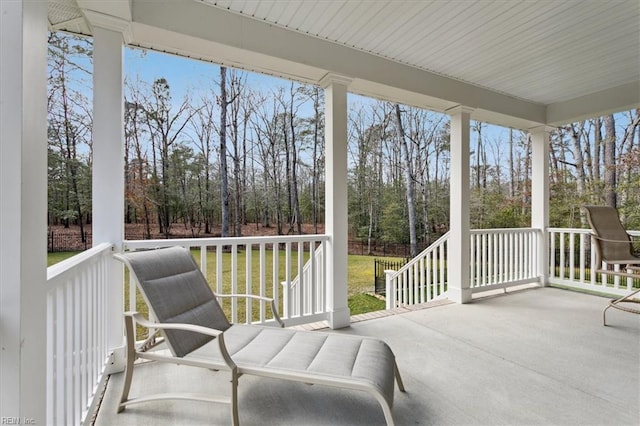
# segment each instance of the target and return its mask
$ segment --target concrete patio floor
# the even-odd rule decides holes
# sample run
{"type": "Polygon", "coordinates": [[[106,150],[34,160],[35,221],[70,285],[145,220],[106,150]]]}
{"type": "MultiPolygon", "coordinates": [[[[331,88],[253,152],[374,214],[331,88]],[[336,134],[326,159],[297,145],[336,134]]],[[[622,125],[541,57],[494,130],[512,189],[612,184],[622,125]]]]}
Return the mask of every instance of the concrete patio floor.
{"type": "MultiPolygon", "coordinates": [[[[386,341],[395,352],[407,393],[396,392],[393,413],[397,425],[640,425],[640,316],[609,309],[607,327],[603,327],[601,311],[608,299],[554,288],[533,288],[480,299],[465,305],[451,304],[358,322],[345,330],[319,332],[336,332],[380,337],[386,341]]],[[[384,425],[383,412],[373,397],[365,393],[248,376],[242,376],[239,389],[240,421],[242,425],[384,425]]],[[[111,376],[95,425],[225,425],[231,423],[227,406],[187,401],[163,401],[131,406],[119,415],[115,413],[122,382],[122,373],[111,376]]],[[[138,366],[134,375],[131,396],[150,391],[169,392],[177,391],[204,392],[228,389],[227,375],[194,368],[150,363],[138,366]]]]}

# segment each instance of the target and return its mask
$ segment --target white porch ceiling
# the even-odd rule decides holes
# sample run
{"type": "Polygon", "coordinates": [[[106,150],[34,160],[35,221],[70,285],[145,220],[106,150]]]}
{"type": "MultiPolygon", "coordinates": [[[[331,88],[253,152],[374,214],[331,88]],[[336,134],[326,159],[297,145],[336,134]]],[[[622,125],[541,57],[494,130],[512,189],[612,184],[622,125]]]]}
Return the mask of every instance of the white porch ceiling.
{"type": "Polygon", "coordinates": [[[336,73],[353,79],[349,90],[438,110],[461,104],[476,108],[475,118],[518,127],[540,124],[558,124],[586,117],[640,106],[640,0],[557,0],[541,1],[353,0],[177,0],[167,1],[127,0],[96,1],[82,0],[49,0],[52,28],[90,34],[91,25],[105,25],[99,16],[130,23],[132,44],[309,82],[317,82],[327,73],[336,73]]]}

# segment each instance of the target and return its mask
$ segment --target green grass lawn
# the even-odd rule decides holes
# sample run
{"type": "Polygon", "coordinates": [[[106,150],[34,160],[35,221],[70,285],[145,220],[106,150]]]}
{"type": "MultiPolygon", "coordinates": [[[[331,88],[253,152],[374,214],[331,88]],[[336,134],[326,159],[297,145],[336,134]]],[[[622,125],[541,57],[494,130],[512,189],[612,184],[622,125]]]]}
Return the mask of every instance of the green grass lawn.
{"type": "MultiPolygon", "coordinates": [[[[348,289],[349,297],[348,304],[352,315],[385,309],[385,302],[367,293],[372,293],[374,289],[374,256],[350,255],[348,259],[348,277],[349,285],[348,289]]],[[[245,293],[246,273],[244,266],[246,256],[244,252],[238,252],[238,258],[237,292],[245,293]]],[[[258,263],[259,251],[252,251],[253,267],[251,272],[252,282],[251,291],[255,294],[259,294],[260,271],[258,263]]],[[[223,253],[223,293],[231,293],[230,253],[223,253]]],[[[214,287],[217,274],[215,253],[211,252],[207,256],[207,278],[214,287]]],[[[48,262],[49,266],[77,254],[77,252],[57,252],[48,254],[48,262]]],[[[279,259],[279,281],[285,281],[285,258],[281,255],[279,259]]],[[[292,267],[291,278],[295,277],[297,273],[297,252],[293,252],[291,261],[292,267]]],[[[267,295],[272,296],[271,270],[267,274],[267,295]]],[[[144,313],[147,309],[139,294],[137,304],[139,310],[144,313]]],[[[266,265],[273,265],[272,252],[266,251],[266,265]]],[[[244,318],[246,312],[242,303],[238,302],[240,319],[244,318]]],[[[259,311],[258,303],[252,303],[253,316],[257,316],[259,311]]],[[[200,250],[193,250],[192,254],[198,263],[200,259],[200,250]]],[[[125,288],[125,300],[128,300],[128,286],[125,288]]],[[[229,311],[231,306],[226,306],[225,310],[229,311]]]]}
{"type": "Polygon", "coordinates": [[[52,253],[48,253],[48,265],[46,266],[50,266],[68,258],[73,256],[79,252],[54,252],[52,253]]]}

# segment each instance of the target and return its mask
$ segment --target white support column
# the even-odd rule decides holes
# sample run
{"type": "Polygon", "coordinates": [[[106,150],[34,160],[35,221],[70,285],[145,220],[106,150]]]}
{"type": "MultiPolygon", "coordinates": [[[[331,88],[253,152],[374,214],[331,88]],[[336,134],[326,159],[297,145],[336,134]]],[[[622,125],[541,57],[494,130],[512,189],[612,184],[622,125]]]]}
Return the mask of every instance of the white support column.
{"type": "Polygon", "coordinates": [[[539,230],[538,248],[539,250],[537,255],[540,284],[544,286],[548,285],[549,259],[548,237],[546,231],[549,225],[549,143],[550,133],[554,128],[544,126],[529,129],[531,139],[532,155],[531,204],[531,227],[539,230]]]}
{"type": "Polygon", "coordinates": [[[18,420],[23,424],[28,420],[36,424],[46,424],[46,341],[47,290],[46,285],[47,258],[46,235],[47,193],[47,2],[18,0],[0,2],[0,256],[0,421],[18,420]]]}
{"type": "Polygon", "coordinates": [[[470,144],[470,117],[473,110],[463,106],[458,106],[446,111],[451,116],[450,135],[451,169],[450,174],[450,231],[447,262],[448,266],[448,298],[458,303],[466,303],[471,301],[472,295],[470,287],[470,220],[469,213],[470,173],[469,166],[470,144]]]}
{"type": "MultiPolygon", "coordinates": [[[[120,250],[124,236],[124,118],[123,33],[122,29],[127,28],[129,23],[122,22],[122,28],[112,28],[120,22],[111,18],[106,23],[91,14],[94,38],[94,71],[93,75],[94,87],[93,110],[94,115],[93,140],[93,245],[108,242],[115,244],[116,250],[120,250]]],[[[110,371],[118,371],[124,368],[123,310],[124,303],[123,270],[121,263],[113,261],[109,273],[111,285],[106,308],[109,312],[108,337],[109,346],[115,350],[110,371]]]]}
{"type": "Polygon", "coordinates": [[[328,297],[330,313],[329,326],[334,329],[350,326],[350,312],[348,306],[348,278],[347,274],[348,238],[347,153],[347,87],[351,80],[342,76],[332,75],[327,75],[320,82],[321,86],[325,88],[325,170],[326,177],[325,188],[325,231],[329,237],[326,265],[327,270],[326,279],[328,286],[328,297]]]}

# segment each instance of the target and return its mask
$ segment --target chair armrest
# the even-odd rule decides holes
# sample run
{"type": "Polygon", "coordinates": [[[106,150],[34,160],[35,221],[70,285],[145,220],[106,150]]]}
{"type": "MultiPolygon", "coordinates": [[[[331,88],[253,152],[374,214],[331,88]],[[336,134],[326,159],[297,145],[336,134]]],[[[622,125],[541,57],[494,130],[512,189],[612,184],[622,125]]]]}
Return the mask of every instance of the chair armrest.
{"type": "Polygon", "coordinates": [[[627,244],[633,242],[632,238],[634,237],[630,235],[628,236],[632,239],[630,240],[617,240],[604,238],[591,233],[590,236],[598,240],[608,242],[627,243],[627,244]]]}
{"type": "Polygon", "coordinates": [[[190,324],[182,323],[160,323],[149,320],[137,312],[125,312],[125,316],[131,319],[142,326],[147,328],[188,331],[215,337],[218,343],[221,354],[226,364],[232,371],[236,371],[237,367],[227,350],[224,340],[224,332],[216,329],[190,324]]]}
{"type": "Polygon", "coordinates": [[[284,323],[280,317],[276,306],[273,298],[255,295],[249,294],[222,294],[214,293],[216,297],[227,298],[236,298],[254,299],[269,302],[271,307],[272,313],[275,319],[281,328],[285,327],[284,323]]]}
{"type": "Polygon", "coordinates": [[[149,320],[137,312],[125,312],[125,316],[131,316],[137,324],[147,328],[162,329],[175,330],[190,331],[214,337],[220,336],[224,332],[216,329],[191,324],[179,323],[160,323],[149,320]]]}

